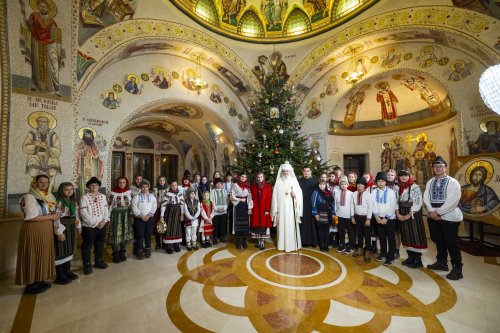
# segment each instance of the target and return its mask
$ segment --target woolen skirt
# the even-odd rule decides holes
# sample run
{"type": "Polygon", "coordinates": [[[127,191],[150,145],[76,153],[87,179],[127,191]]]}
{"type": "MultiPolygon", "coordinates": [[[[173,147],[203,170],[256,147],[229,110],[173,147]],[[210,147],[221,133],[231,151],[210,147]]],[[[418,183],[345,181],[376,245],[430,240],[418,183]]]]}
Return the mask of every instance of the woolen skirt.
{"type": "Polygon", "coordinates": [[[31,284],[37,281],[48,279],[55,275],[55,254],[53,232],[53,222],[49,220],[40,222],[24,222],[21,228],[19,239],[15,284],[20,285],[31,284]]]}

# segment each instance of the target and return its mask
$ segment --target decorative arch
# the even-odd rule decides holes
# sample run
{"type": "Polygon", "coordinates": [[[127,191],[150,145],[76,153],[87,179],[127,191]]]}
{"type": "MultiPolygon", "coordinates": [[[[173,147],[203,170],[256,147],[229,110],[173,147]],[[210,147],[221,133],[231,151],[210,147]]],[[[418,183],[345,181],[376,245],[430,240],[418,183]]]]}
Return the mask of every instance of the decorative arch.
{"type": "Polygon", "coordinates": [[[288,16],[285,22],[283,29],[283,36],[285,37],[298,35],[306,33],[311,31],[311,23],[309,18],[307,14],[303,10],[298,7],[295,7],[288,16]]]}
{"type": "Polygon", "coordinates": [[[251,37],[264,37],[265,33],[264,25],[262,21],[254,10],[247,10],[241,17],[238,24],[237,30],[238,34],[251,37]]]}
{"type": "Polygon", "coordinates": [[[219,19],[217,9],[215,5],[212,0],[198,0],[194,6],[196,14],[208,22],[217,26],[219,25],[219,19]]]}
{"type": "Polygon", "coordinates": [[[202,49],[219,57],[225,61],[224,65],[229,66],[231,71],[240,76],[246,85],[256,91],[259,87],[259,82],[247,64],[238,54],[218,40],[201,31],[179,23],[158,20],[144,19],[135,19],[120,22],[101,30],[85,42],[78,50],[78,58],[91,58],[95,63],[89,66],[85,73],[79,73],[80,81],[74,97],[77,102],[85,89],[97,74],[113,61],[115,57],[127,47],[131,46],[140,41],[159,41],[163,43],[174,42],[187,43],[202,49]]]}
{"type": "Polygon", "coordinates": [[[133,148],[150,149],[154,149],[154,143],[152,139],[148,136],[144,135],[140,135],[140,136],[135,137],[133,141],[133,148]]]}
{"type": "MultiPolygon", "coordinates": [[[[333,35],[306,56],[290,76],[289,83],[296,86],[319,64],[324,61],[337,50],[362,38],[376,33],[387,32],[398,32],[411,31],[415,29],[430,29],[465,38],[490,60],[481,60],[486,64],[498,63],[500,59],[498,52],[494,49],[494,42],[489,45],[481,41],[487,40],[496,42],[497,38],[494,27],[495,19],[479,13],[448,6],[421,6],[388,12],[380,15],[376,15],[348,27],[333,35]]],[[[342,61],[349,56],[343,58],[335,59],[335,63],[342,61]]]]}

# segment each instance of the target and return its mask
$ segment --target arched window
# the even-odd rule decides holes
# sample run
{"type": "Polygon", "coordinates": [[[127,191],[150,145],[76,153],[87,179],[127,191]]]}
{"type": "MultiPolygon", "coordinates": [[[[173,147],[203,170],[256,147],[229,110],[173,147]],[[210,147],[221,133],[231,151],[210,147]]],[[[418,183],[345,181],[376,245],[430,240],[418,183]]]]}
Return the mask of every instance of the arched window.
{"type": "Polygon", "coordinates": [[[216,8],[212,0],[198,0],[195,6],[195,11],[196,15],[209,22],[217,26],[219,25],[219,21],[216,8]]]}
{"type": "Polygon", "coordinates": [[[290,14],[285,22],[283,32],[283,36],[292,36],[302,34],[311,30],[311,24],[309,19],[306,13],[302,10],[296,7],[290,14]]]}
{"type": "Polygon", "coordinates": [[[238,25],[237,33],[244,36],[253,37],[264,37],[264,26],[260,19],[254,11],[249,10],[243,14],[238,25]]]}
{"type": "Polygon", "coordinates": [[[133,146],[134,148],[147,149],[154,149],[154,143],[152,139],[150,137],[146,136],[139,136],[135,138],[133,142],[133,146]]]}

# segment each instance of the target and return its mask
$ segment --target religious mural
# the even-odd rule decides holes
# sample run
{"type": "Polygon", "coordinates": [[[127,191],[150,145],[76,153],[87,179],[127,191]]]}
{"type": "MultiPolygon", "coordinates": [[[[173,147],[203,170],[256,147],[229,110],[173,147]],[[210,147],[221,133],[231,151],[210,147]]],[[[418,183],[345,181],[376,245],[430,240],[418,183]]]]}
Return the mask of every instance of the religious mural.
{"type": "Polygon", "coordinates": [[[80,140],[75,149],[76,161],[76,181],[80,196],[85,194],[86,184],[87,180],[92,177],[96,177],[101,180],[103,179],[104,169],[104,161],[106,153],[107,143],[101,136],[97,134],[96,130],[90,127],[83,127],[78,132],[78,136],[80,140]]]}
{"type": "Polygon", "coordinates": [[[336,75],[333,75],[328,78],[325,85],[325,89],[323,93],[327,96],[331,96],[335,95],[338,91],[339,90],[338,85],[338,79],[336,75]]]}
{"type": "Polygon", "coordinates": [[[157,87],[161,89],[166,89],[170,87],[171,85],[171,80],[170,75],[166,68],[159,66],[151,68],[150,72],[153,78],[152,83],[157,87]]]}
{"type": "Polygon", "coordinates": [[[41,175],[48,175],[50,182],[49,187],[49,191],[53,191],[56,175],[61,173],[61,167],[59,159],[61,155],[61,144],[58,135],[54,130],[57,125],[57,120],[53,115],[47,112],[38,111],[31,113],[28,117],[28,124],[32,129],[27,133],[22,146],[22,150],[27,156],[25,173],[30,176],[30,184],[34,184],[36,176],[41,175]]]}
{"type": "Polygon", "coordinates": [[[124,89],[128,92],[133,95],[138,95],[142,93],[144,87],[140,80],[138,76],[134,74],[126,74],[124,78],[124,89]]]}
{"type": "Polygon", "coordinates": [[[62,31],[58,26],[55,20],[57,13],[57,8],[52,0],[30,0],[29,3],[32,10],[31,14],[27,18],[24,0],[20,0],[21,12],[20,45],[21,51],[25,58],[25,62],[31,66],[31,81],[30,90],[61,96],[59,74],[66,58],[66,52],[62,44],[62,31]]]}
{"type": "Polygon", "coordinates": [[[476,154],[495,153],[500,152],[500,130],[499,132],[500,116],[491,116],[483,119],[480,124],[480,129],[484,132],[480,134],[477,140],[473,141],[469,136],[467,130],[465,130],[465,134],[470,155],[476,154]]]}
{"type": "Polygon", "coordinates": [[[109,109],[116,109],[120,107],[121,100],[118,94],[113,91],[106,91],[105,93],[101,94],[102,104],[105,107],[109,109]]]}
{"type": "Polygon", "coordinates": [[[127,20],[132,19],[135,13],[139,0],[81,0],[80,9],[80,18],[79,41],[81,45],[89,38],[98,31],[115,23],[127,20]]]}
{"type": "Polygon", "coordinates": [[[323,103],[321,100],[317,99],[312,99],[308,104],[306,116],[310,119],[315,119],[319,117],[322,113],[323,107],[323,103]]]}
{"type": "Polygon", "coordinates": [[[376,134],[387,133],[404,129],[417,128],[453,117],[453,113],[448,95],[442,84],[430,77],[424,77],[419,73],[412,74],[407,69],[404,74],[400,72],[386,73],[375,76],[363,81],[345,94],[335,106],[330,125],[330,132],[345,135],[376,134]]]}
{"type": "Polygon", "coordinates": [[[492,224],[500,225],[500,214],[498,210],[500,206],[500,201],[497,195],[500,191],[500,186],[498,180],[500,176],[498,173],[500,166],[499,153],[491,156],[478,157],[474,156],[465,156],[458,158],[461,165],[455,176],[462,186],[462,195],[459,203],[459,207],[464,214],[464,219],[475,220],[492,224]]]}

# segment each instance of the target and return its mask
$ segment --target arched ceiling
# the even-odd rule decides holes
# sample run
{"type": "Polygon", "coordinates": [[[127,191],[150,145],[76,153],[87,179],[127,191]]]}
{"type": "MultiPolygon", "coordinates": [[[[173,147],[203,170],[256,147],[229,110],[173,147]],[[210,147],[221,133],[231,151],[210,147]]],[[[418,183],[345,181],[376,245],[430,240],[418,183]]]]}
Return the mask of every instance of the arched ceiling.
{"type": "Polygon", "coordinates": [[[169,0],[198,23],[211,30],[234,39],[260,43],[275,43],[295,41],[314,36],[331,29],[349,20],[379,1],[377,0],[262,0],[169,0]]]}

